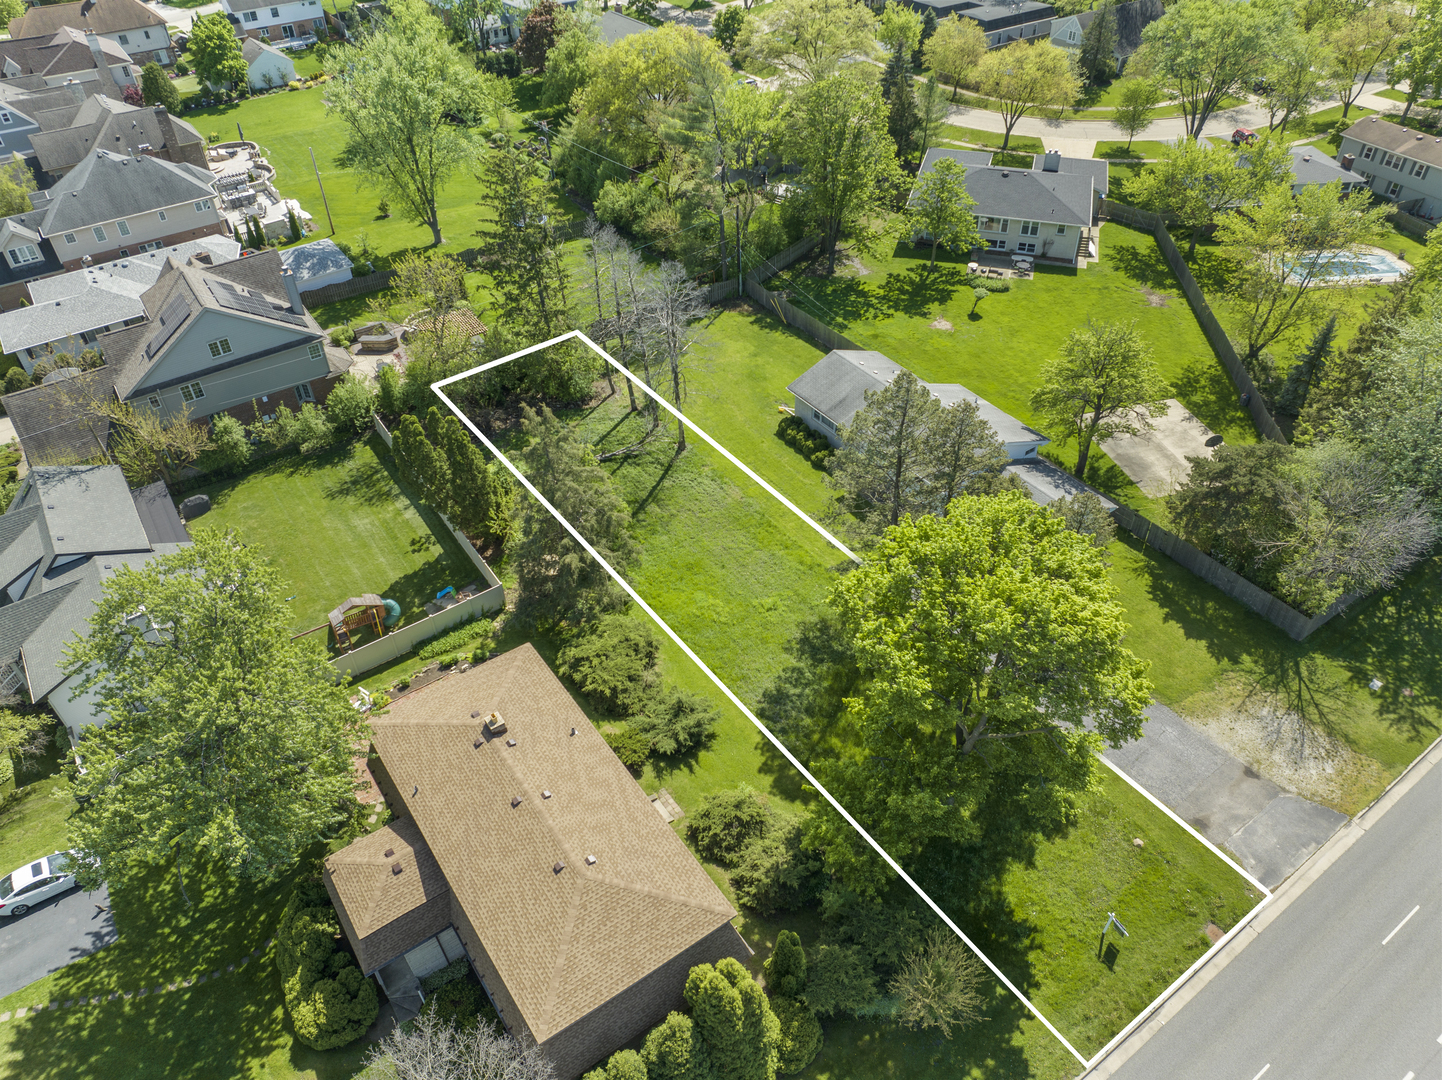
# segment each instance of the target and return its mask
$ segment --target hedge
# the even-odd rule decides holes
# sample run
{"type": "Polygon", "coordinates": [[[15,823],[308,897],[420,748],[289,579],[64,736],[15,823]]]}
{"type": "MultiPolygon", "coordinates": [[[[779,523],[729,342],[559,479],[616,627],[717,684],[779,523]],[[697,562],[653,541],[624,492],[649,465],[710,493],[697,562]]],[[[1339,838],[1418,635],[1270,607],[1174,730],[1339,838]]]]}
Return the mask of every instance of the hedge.
{"type": "Polygon", "coordinates": [[[461,647],[477,639],[485,639],[487,643],[485,647],[487,651],[494,634],[494,624],[489,620],[477,617],[464,622],[457,628],[431,639],[417,650],[417,658],[426,661],[451,653],[457,653],[461,647]]]}
{"type": "Polygon", "coordinates": [[[379,1004],[373,982],[365,978],[351,955],[337,947],[340,925],[327,891],[317,879],[297,883],[281,917],[276,936],[276,960],[286,1008],[298,1040],[317,1051],[343,1047],[364,1035],[379,1014],[379,1004]]]}
{"type": "Polygon", "coordinates": [[[786,444],[806,458],[814,468],[823,469],[827,460],[833,451],[827,437],[809,427],[803,420],[793,415],[789,415],[782,418],[778,425],[777,434],[786,444]]]}

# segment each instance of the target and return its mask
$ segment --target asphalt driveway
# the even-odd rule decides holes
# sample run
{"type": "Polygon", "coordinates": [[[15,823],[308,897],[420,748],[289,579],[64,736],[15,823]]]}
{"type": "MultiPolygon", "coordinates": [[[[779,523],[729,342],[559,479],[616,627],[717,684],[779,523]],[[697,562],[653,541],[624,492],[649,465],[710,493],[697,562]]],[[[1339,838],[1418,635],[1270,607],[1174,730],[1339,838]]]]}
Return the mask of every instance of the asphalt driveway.
{"type": "Polygon", "coordinates": [[[103,887],[91,894],[76,889],[41,904],[23,915],[0,918],[0,997],[9,995],[78,958],[114,942],[118,936],[109,910],[108,891],[103,887]]]}

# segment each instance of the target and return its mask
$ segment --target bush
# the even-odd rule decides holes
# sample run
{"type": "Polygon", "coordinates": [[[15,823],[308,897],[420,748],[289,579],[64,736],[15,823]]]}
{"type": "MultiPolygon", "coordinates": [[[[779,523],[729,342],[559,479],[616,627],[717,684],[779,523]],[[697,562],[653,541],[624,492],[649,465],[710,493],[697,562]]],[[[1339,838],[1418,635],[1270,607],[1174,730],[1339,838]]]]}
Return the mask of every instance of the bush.
{"type": "Polygon", "coordinates": [[[215,468],[229,472],[239,470],[249,463],[252,453],[252,446],[244,426],[235,417],[221,412],[213,417],[211,425],[212,458],[215,468]]]}
{"type": "Polygon", "coordinates": [[[625,180],[609,180],[604,185],[595,203],[596,216],[603,223],[634,233],[642,232],[642,222],[663,207],[662,199],[653,183],[646,181],[635,183],[625,180]]]}
{"type": "Polygon", "coordinates": [[[650,749],[650,742],[646,737],[628,726],[618,731],[604,733],[603,738],[619,759],[628,769],[638,772],[644,768],[650,749]]]}
{"type": "Polygon", "coordinates": [[[781,1034],[776,1071],[779,1075],[796,1073],[812,1062],[820,1051],[822,1040],[822,1029],[816,1014],[805,1003],[794,998],[773,996],[771,1000],[771,1008],[781,1025],[781,1034]]]}
{"type": "Polygon", "coordinates": [[[428,997],[441,988],[457,981],[465,979],[470,973],[469,961],[464,957],[449,964],[445,967],[424,977],[420,983],[422,992],[428,997]]]}
{"type": "Polygon", "coordinates": [[[582,1080],[648,1080],[648,1072],[646,1064],[638,1052],[631,1049],[623,1049],[615,1052],[608,1060],[604,1066],[600,1066],[585,1074],[582,1080]]]}
{"type": "MultiPolygon", "coordinates": [[[[767,917],[779,911],[796,910],[811,904],[819,895],[827,880],[819,857],[802,849],[802,822],[798,819],[785,819],[782,823],[771,826],[765,834],[750,841],[742,851],[735,868],[729,876],[738,902],[767,917]]],[[[794,997],[800,991],[790,991],[794,997]]]]}
{"type": "Polygon", "coordinates": [[[522,64],[520,56],[513,50],[506,50],[498,52],[485,52],[482,65],[484,70],[491,74],[507,78],[516,78],[522,74],[522,64]]]}
{"type": "Polygon", "coordinates": [[[853,945],[832,945],[822,944],[809,955],[806,987],[803,997],[814,1012],[821,1016],[852,1014],[873,1004],[879,996],[875,975],[862,949],[853,945]]]}
{"type": "Polygon", "coordinates": [[[742,851],[750,841],[765,834],[770,818],[753,789],[743,784],[734,789],[715,793],[707,797],[700,808],[690,818],[687,831],[698,852],[706,860],[729,865],[742,851]]]}
{"type": "Polygon", "coordinates": [[[394,418],[402,412],[401,403],[402,386],[400,377],[393,367],[387,366],[378,370],[376,378],[377,385],[376,410],[385,416],[394,418]]]}
{"type": "Polygon", "coordinates": [[[347,374],[332,390],[325,402],[326,415],[338,433],[357,434],[371,427],[376,400],[376,395],[367,381],[353,374],[347,374]]]}
{"type": "MultiPolygon", "coordinates": [[[[461,979],[445,984],[427,997],[426,1009],[434,1013],[442,1023],[452,1025],[459,1029],[470,1028],[483,1021],[494,1028],[500,1027],[499,1018],[483,988],[476,980],[470,977],[467,969],[461,979]]],[[[467,960],[457,962],[466,966],[467,960]]]]}
{"type": "Polygon", "coordinates": [[[6,371],[4,379],[4,391],[7,395],[27,388],[32,385],[32,376],[19,364],[6,371]]]}
{"type": "Polygon", "coordinates": [[[252,433],[277,450],[298,449],[303,455],[326,448],[334,442],[335,434],[333,427],[323,411],[313,403],[304,403],[298,413],[283,405],[278,406],[271,423],[259,423],[252,428],[252,433]]]}
{"type": "Polygon", "coordinates": [[[763,967],[768,991],[775,997],[795,998],[804,991],[806,982],[806,957],[799,935],[793,931],[780,930],[771,954],[764,963],[763,967]]]}
{"type": "Polygon", "coordinates": [[[721,714],[707,698],[673,686],[648,701],[641,713],[632,720],[632,727],[647,737],[652,751],[665,756],[680,754],[702,746],[709,740],[721,714]]]}
{"type": "Polygon", "coordinates": [[[826,436],[814,430],[797,416],[787,415],[778,423],[777,434],[786,444],[806,458],[815,468],[822,469],[833,452],[832,448],[826,436]]]}
{"type": "Polygon", "coordinates": [[[184,77],[189,75],[192,69],[189,65],[182,61],[177,60],[174,66],[174,70],[179,77],[184,77]]]}
{"type": "Polygon", "coordinates": [[[329,340],[333,346],[340,348],[349,348],[354,342],[356,334],[350,326],[340,326],[328,331],[329,340]]]}
{"type": "Polygon", "coordinates": [[[341,927],[324,885],[313,879],[296,884],[281,917],[276,936],[276,958],[286,1008],[298,1040],[315,1050],[328,1050],[347,1045],[364,1035],[379,1013],[379,1004],[373,983],[364,977],[350,954],[337,949],[336,942],[341,927]]]}
{"type": "Polygon", "coordinates": [[[429,660],[450,653],[456,653],[461,647],[481,638],[484,643],[479,647],[488,652],[494,637],[494,622],[478,617],[467,621],[459,626],[423,644],[416,653],[419,660],[429,660]]]}
{"type": "Polygon", "coordinates": [[[490,650],[489,644],[475,648],[470,655],[470,662],[474,665],[480,664],[484,662],[488,659],[490,650]]]}
{"type": "Polygon", "coordinates": [[[594,707],[613,716],[633,717],[642,711],[648,693],[657,681],[656,665],[659,657],[659,643],[647,623],[613,613],[590,625],[558,652],[558,672],[573,680],[594,707]]]}

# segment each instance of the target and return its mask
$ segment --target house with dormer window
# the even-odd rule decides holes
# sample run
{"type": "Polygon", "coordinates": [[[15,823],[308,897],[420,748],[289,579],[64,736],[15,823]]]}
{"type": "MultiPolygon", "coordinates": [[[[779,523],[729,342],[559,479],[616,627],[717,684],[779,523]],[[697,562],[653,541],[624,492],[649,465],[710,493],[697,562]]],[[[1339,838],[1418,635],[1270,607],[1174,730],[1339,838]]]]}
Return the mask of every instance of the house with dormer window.
{"type": "Polygon", "coordinates": [[[229,262],[211,263],[198,253],[183,263],[171,257],[154,284],[141,295],[145,320],[100,336],[95,343],[105,360],[103,367],[64,375],[42,385],[3,397],[24,452],[32,463],[85,462],[100,455],[110,432],[76,403],[114,399],[168,418],[183,412],[197,421],[224,411],[246,422],[271,419],[282,404],[295,411],[307,402],[323,403],[338,379],[348,370],[352,360],[346,352],[331,346],[316,320],[305,310],[293,276],[283,268],[278,251],[269,251],[229,262]]]}

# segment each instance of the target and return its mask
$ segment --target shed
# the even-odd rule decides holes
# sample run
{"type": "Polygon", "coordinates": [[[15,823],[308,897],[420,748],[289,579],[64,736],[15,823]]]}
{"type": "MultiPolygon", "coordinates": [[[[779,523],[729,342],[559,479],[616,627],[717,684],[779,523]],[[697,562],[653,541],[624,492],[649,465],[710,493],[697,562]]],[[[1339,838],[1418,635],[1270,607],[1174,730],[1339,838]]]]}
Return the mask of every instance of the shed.
{"type": "Polygon", "coordinates": [[[322,239],[281,250],[280,256],[283,267],[294,274],[297,287],[304,292],[350,280],[353,275],[351,261],[332,239],[322,239]]]}
{"type": "Polygon", "coordinates": [[[260,39],[247,37],[242,44],[242,55],[248,67],[248,83],[253,90],[262,90],[285,86],[297,78],[294,64],[290,58],[270,44],[260,39]]]}

